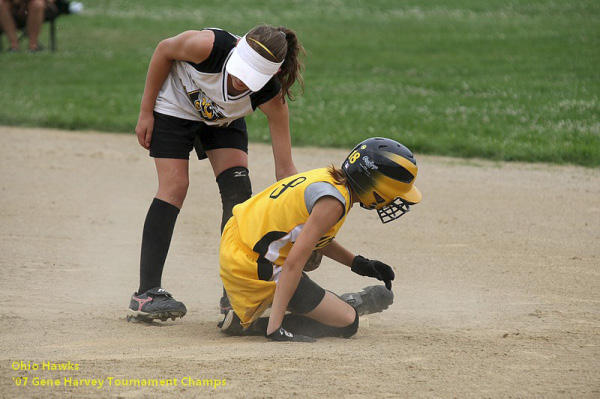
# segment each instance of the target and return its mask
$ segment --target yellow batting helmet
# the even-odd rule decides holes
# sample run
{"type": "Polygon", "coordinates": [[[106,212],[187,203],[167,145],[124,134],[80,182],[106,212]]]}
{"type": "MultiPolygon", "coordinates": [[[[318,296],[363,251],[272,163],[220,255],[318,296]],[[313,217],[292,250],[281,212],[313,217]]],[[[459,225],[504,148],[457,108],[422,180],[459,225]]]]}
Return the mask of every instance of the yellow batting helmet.
{"type": "Polygon", "coordinates": [[[366,140],[357,145],[343,163],[342,169],[347,177],[349,184],[359,197],[360,205],[367,209],[376,209],[382,222],[386,223],[396,219],[409,211],[410,205],[416,204],[421,201],[422,195],[414,184],[418,169],[415,158],[410,150],[401,144],[391,139],[375,137],[366,140]]]}

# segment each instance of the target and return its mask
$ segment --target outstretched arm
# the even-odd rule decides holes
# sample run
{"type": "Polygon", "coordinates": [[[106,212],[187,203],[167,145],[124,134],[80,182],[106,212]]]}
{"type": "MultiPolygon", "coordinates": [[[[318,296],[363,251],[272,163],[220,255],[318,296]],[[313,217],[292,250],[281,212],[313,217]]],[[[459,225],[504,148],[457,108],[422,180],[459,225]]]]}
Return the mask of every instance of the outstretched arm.
{"type": "Polygon", "coordinates": [[[391,290],[392,282],[396,276],[392,268],[388,265],[377,260],[371,260],[358,255],[354,255],[335,240],[334,240],[327,246],[320,250],[322,254],[342,264],[350,267],[352,272],[363,276],[372,277],[384,282],[387,288],[391,290]]]}
{"type": "Polygon", "coordinates": [[[276,288],[270,316],[267,328],[267,335],[273,333],[281,327],[284,315],[290,300],[298,285],[304,265],[308,259],[320,238],[338,221],[344,210],[342,203],[333,197],[327,196],[318,200],[315,204],[312,211],[303,228],[292,248],[283,266],[276,288]]]}
{"type": "Polygon", "coordinates": [[[325,256],[340,263],[349,267],[351,267],[353,260],[356,256],[334,239],[325,247],[319,251],[325,256]]]}

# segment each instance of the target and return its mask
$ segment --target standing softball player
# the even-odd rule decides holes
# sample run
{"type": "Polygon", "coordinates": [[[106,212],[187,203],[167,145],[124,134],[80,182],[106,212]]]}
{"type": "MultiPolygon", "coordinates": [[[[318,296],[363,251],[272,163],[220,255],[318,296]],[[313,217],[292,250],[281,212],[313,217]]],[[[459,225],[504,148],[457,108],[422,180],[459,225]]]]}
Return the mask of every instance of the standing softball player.
{"type": "MultiPolygon", "coordinates": [[[[276,176],[278,180],[297,173],[291,154],[288,105],[285,98],[292,99],[291,87],[297,80],[302,86],[301,65],[297,54],[304,51],[294,32],[286,28],[260,25],[241,38],[220,29],[207,29],[200,31],[188,31],[160,42],[153,55],[149,67],[136,130],[138,141],[154,158],[158,176],[158,191],[148,211],[143,230],[140,266],[140,282],[138,290],[131,298],[127,319],[131,321],[175,318],[184,316],[187,308],[161,287],[161,279],[176,220],[185,198],[189,184],[189,155],[194,146],[199,159],[208,158],[219,186],[223,209],[221,231],[231,215],[232,207],[251,197],[251,184],[248,172],[248,138],[244,116],[253,113],[258,108],[267,116],[272,142],[276,176]]],[[[225,292],[220,304],[223,312],[230,307],[225,292]]]]}
{"type": "Polygon", "coordinates": [[[317,337],[329,336],[350,337],[356,333],[360,315],[383,311],[393,300],[391,289],[394,273],[391,267],[381,262],[354,255],[334,239],[345,220],[353,204],[357,202],[366,209],[376,209],[383,223],[397,219],[409,210],[409,206],[420,202],[421,194],[414,184],[418,168],[411,151],[395,141],[383,138],[370,138],[356,146],[344,162],[341,170],[334,167],[317,169],[283,179],[233,209],[233,216],[228,222],[223,232],[220,249],[220,273],[233,309],[228,311],[219,325],[222,331],[231,334],[249,334],[261,332],[273,341],[312,341],[317,337]],[[355,273],[385,281],[385,286],[371,286],[356,294],[346,294],[340,298],[316,284],[302,271],[314,250],[350,268],[355,273]],[[260,317],[270,305],[271,311],[268,319],[260,317]],[[284,317],[287,310],[292,313],[284,317]]]}

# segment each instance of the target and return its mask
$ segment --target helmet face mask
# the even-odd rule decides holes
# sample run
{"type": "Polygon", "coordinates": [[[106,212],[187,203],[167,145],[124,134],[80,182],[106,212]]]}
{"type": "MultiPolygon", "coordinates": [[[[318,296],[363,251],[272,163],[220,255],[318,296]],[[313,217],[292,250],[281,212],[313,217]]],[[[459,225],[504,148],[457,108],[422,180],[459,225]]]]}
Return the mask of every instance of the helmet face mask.
{"type": "Polygon", "coordinates": [[[394,140],[383,138],[370,138],[357,145],[343,163],[342,168],[348,179],[348,183],[358,197],[361,207],[368,209],[376,209],[382,222],[387,223],[398,218],[409,211],[410,205],[418,203],[421,199],[421,193],[414,185],[418,169],[413,155],[410,150],[394,140]]]}
{"type": "Polygon", "coordinates": [[[380,219],[384,224],[390,222],[399,218],[406,213],[410,211],[410,205],[401,199],[398,197],[387,205],[377,210],[380,219]]]}

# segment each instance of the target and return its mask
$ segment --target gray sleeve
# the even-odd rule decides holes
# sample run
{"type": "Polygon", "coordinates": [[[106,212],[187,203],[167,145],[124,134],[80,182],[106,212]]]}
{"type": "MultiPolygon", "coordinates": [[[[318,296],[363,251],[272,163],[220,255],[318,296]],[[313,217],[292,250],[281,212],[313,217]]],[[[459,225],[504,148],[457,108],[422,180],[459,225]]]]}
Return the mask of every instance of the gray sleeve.
{"type": "Polygon", "coordinates": [[[334,186],[329,183],[325,182],[316,182],[309,185],[306,189],[304,194],[304,198],[307,209],[309,214],[311,214],[315,203],[324,196],[331,196],[339,200],[343,205],[345,209],[346,205],[346,202],[343,196],[334,186]]]}

